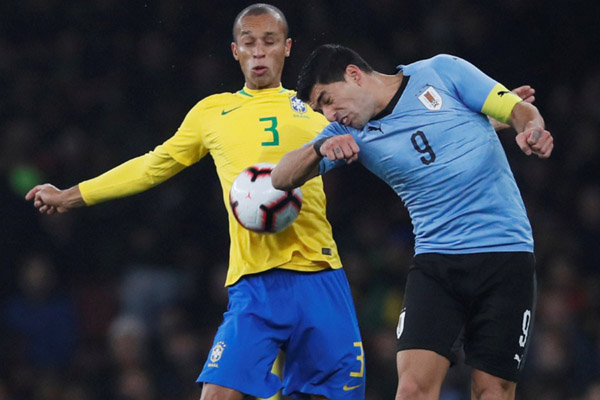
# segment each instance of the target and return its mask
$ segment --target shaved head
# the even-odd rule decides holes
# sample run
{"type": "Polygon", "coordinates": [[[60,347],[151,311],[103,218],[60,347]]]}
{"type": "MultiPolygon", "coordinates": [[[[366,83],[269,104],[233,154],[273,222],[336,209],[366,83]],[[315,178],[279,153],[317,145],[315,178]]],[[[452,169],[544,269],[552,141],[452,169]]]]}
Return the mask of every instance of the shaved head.
{"type": "Polygon", "coordinates": [[[263,3],[257,3],[247,7],[238,14],[234,21],[233,28],[233,40],[236,41],[237,39],[237,28],[244,17],[249,16],[256,16],[266,14],[270,14],[281,21],[284,31],[284,35],[286,39],[288,36],[288,24],[284,14],[280,9],[272,5],[263,3]]]}

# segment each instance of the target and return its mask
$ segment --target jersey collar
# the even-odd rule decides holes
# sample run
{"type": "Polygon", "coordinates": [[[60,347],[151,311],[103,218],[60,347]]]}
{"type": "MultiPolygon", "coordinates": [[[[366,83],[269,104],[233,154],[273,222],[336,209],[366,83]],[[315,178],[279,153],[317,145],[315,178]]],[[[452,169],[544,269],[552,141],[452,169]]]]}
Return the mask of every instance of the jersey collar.
{"type": "Polygon", "coordinates": [[[246,96],[251,97],[270,95],[284,92],[288,89],[284,89],[281,84],[279,86],[275,88],[261,89],[256,89],[256,90],[248,88],[245,84],[244,88],[237,92],[239,93],[246,96]]]}
{"type": "Polygon", "coordinates": [[[372,120],[378,120],[392,113],[394,109],[405,89],[407,85],[410,78],[409,76],[404,75],[401,83],[398,90],[390,101],[384,109],[379,113],[375,116],[370,119],[372,120]]]}

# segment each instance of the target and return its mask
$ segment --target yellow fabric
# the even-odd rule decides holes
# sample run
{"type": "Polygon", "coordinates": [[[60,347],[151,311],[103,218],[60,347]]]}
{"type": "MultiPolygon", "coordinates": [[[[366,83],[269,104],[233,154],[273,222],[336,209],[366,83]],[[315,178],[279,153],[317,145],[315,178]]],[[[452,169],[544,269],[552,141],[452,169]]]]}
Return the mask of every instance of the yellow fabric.
{"type": "Polygon", "coordinates": [[[79,188],[84,201],[88,206],[112,199],[129,196],[146,190],[157,185],[176,174],[186,167],[173,159],[162,146],[157,146],[154,151],[128,161],[93,179],[79,183],[79,188]]]}
{"type": "Polygon", "coordinates": [[[169,155],[170,163],[165,160],[157,164],[132,160],[136,165],[116,167],[117,172],[105,178],[101,177],[79,184],[85,201],[95,202],[136,193],[157,184],[178,172],[174,165],[190,166],[209,153],[213,158],[222,187],[223,199],[228,212],[231,242],[229,268],[225,286],[234,284],[242,276],[278,267],[298,271],[313,271],[329,268],[341,268],[337,247],[333,239],[331,227],[326,218],[326,201],[321,177],[314,178],[302,186],[304,201],[298,219],[284,231],[276,234],[259,234],[246,230],[234,219],[229,204],[229,191],[234,179],[243,169],[260,162],[276,163],[288,152],[298,148],[314,138],[327,124],[325,118],[302,103],[295,100],[295,92],[280,88],[257,90],[244,89],[235,93],[223,93],[207,97],[191,109],[176,134],[155,150],[169,155]]]}
{"type": "Polygon", "coordinates": [[[499,83],[494,86],[494,87],[488,96],[482,108],[481,112],[503,123],[508,123],[513,109],[516,104],[522,101],[520,97],[509,91],[506,87],[499,83]]]}
{"type": "Polygon", "coordinates": [[[276,234],[258,234],[241,227],[232,214],[229,204],[229,191],[233,181],[243,169],[260,162],[276,163],[288,152],[298,148],[314,138],[327,124],[325,118],[302,103],[294,103],[295,93],[281,87],[261,90],[251,90],[245,87],[240,92],[213,95],[200,101],[188,114],[176,134],[164,143],[165,148],[173,158],[186,165],[190,165],[198,161],[210,151],[222,186],[223,199],[228,212],[231,241],[229,270],[227,276],[226,285],[234,284],[242,275],[257,273],[276,267],[301,271],[313,271],[329,267],[340,268],[341,264],[330,226],[325,215],[326,201],[320,176],[302,186],[304,201],[299,217],[288,229],[276,234]]]}

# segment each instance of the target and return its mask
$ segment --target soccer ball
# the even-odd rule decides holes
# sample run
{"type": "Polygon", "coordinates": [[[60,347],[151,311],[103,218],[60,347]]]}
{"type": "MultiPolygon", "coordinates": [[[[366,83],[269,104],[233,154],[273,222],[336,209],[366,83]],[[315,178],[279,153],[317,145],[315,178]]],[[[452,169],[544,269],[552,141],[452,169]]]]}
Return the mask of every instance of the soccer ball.
{"type": "Polygon", "coordinates": [[[231,188],[229,197],[231,209],[237,221],[246,228],[252,231],[262,233],[273,233],[280,232],[294,222],[300,211],[303,199],[301,188],[296,188],[290,191],[283,191],[275,189],[271,182],[271,172],[275,165],[268,163],[259,163],[245,169],[235,179],[231,188]]]}

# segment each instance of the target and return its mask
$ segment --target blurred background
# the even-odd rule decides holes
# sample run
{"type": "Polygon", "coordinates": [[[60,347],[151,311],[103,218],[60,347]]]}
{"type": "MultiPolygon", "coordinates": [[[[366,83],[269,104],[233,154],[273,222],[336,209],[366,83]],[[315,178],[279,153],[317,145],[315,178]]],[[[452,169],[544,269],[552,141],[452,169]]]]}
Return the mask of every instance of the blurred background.
{"type": "MultiPolygon", "coordinates": [[[[197,399],[200,393],[195,383],[227,304],[224,284],[229,244],[226,213],[210,156],[150,192],[58,216],[41,216],[22,197],[31,186],[48,181],[64,189],[150,150],[173,134],[189,109],[203,97],[218,92],[240,90],[244,79],[230,53],[232,19],[251,1],[223,1],[11,0],[0,2],[0,291],[0,400],[197,399]]],[[[592,1],[451,0],[418,2],[338,0],[298,2],[273,1],[287,15],[294,44],[283,77],[284,86],[292,89],[301,63],[316,45],[335,41],[357,49],[378,71],[393,73],[394,67],[445,52],[465,58],[510,88],[529,83],[537,89],[536,102],[555,138],[555,150],[549,161],[524,156],[514,143],[514,130],[499,133],[525,201],[535,234],[539,285],[538,308],[528,361],[518,391],[518,399],[565,400],[600,400],[600,140],[600,2],[592,1]]],[[[395,330],[412,253],[412,228],[406,211],[392,190],[355,164],[327,175],[328,212],[353,291],[366,351],[367,399],[392,399],[396,390],[395,330]]],[[[451,369],[442,394],[442,400],[469,399],[469,368],[459,365],[451,369]]]]}

